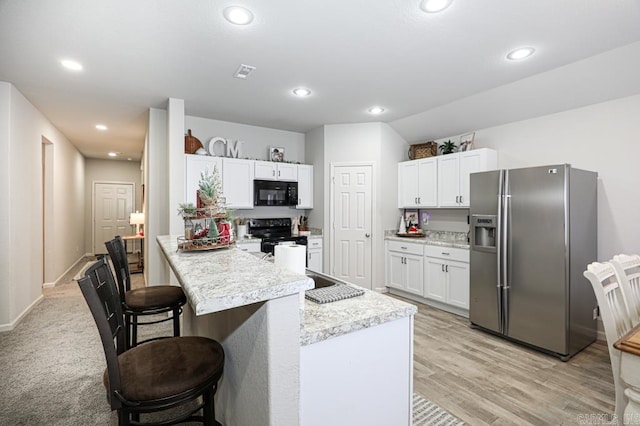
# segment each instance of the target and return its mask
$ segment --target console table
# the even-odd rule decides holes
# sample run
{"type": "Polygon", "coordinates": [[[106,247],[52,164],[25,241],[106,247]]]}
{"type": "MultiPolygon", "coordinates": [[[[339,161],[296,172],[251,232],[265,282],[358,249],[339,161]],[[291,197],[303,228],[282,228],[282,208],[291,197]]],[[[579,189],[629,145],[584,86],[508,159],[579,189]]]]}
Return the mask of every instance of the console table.
{"type": "Polygon", "coordinates": [[[137,269],[133,270],[129,270],[131,274],[140,273],[144,273],[144,236],[136,234],[137,235],[123,236],[122,238],[124,242],[125,246],[125,252],[127,252],[127,245],[129,241],[133,241],[134,247],[135,249],[135,241],[140,241],[140,254],[138,260],[135,264],[137,265],[137,269]]]}

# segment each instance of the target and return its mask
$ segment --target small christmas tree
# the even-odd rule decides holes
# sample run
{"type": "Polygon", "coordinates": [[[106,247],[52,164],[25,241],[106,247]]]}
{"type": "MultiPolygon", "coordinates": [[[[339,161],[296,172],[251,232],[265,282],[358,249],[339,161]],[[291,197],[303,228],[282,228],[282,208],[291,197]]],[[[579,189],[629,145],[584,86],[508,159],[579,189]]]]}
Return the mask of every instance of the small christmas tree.
{"type": "Polygon", "coordinates": [[[223,213],[226,209],[226,199],[223,193],[222,184],[217,166],[214,166],[213,173],[209,173],[208,169],[200,173],[199,190],[199,197],[201,202],[204,206],[212,209],[216,213],[223,213]]]}

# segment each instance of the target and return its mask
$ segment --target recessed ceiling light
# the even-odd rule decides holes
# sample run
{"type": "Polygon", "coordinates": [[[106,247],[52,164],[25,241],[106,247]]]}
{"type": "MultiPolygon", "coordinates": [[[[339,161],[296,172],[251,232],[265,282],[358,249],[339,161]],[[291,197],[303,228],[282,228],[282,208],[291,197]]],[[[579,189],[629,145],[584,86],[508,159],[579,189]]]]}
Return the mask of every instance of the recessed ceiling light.
{"type": "Polygon", "coordinates": [[[224,9],[223,13],[225,18],[231,23],[238,25],[246,25],[252,22],[253,18],[253,13],[249,10],[243,7],[237,6],[231,6],[224,9]]]}
{"type": "Polygon", "coordinates": [[[304,88],[297,88],[293,90],[293,94],[299,97],[305,97],[310,95],[311,93],[312,92],[308,89],[304,88]]]}
{"type": "Polygon", "coordinates": [[[60,61],[61,65],[66,68],[73,71],[82,71],[83,69],[83,65],[76,61],[67,59],[65,59],[60,61]]]}
{"type": "Polygon", "coordinates": [[[526,58],[532,55],[535,51],[535,49],[531,47],[522,47],[524,48],[519,48],[512,51],[507,54],[507,59],[512,60],[518,60],[526,58]]]}
{"type": "Polygon", "coordinates": [[[110,152],[109,151],[108,156],[113,157],[115,157],[119,154],[116,152],[110,152]]]}
{"type": "Polygon", "coordinates": [[[420,6],[422,10],[428,13],[436,13],[442,11],[448,7],[449,7],[453,0],[422,0],[420,6]]]}
{"type": "Polygon", "coordinates": [[[383,113],[385,111],[384,108],[377,106],[375,106],[368,109],[369,113],[376,115],[383,113]]]}
{"type": "Polygon", "coordinates": [[[98,130],[102,131],[106,131],[108,129],[106,125],[102,124],[96,124],[95,127],[98,130]]]}

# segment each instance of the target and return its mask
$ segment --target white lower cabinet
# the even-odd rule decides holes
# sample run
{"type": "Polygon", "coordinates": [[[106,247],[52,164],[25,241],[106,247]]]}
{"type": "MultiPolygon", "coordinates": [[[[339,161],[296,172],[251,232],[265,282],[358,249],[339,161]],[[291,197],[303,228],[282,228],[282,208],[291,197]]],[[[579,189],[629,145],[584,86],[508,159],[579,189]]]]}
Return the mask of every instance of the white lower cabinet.
{"type": "Polygon", "coordinates": [[[386,278],[387,286],[397,288],[418,295],[422,295],[423,291],[423,251],[424,247],[422,244],[398,242],[399,241],[386,241],[386,278]]]}
{"type": "Polygon", "coordinates": [[[425,249],[425,297],[445,304],[468,310],[469,306],[469,251],[464,249],[439,247],[435,246],[427,246],[425,249]]]}
{"type": "Polygon", "coordinates": [[[322,238],[309,238],[307,246],[307,269],[322,273],[323,269],[322,238]]]}
{"type": "Polygon", "coordinates": [[[243,251],[251,253],[257,253],[261,252],[261,243],[260,241],[256,241],[254,242],[246,242],[238,243],[236,244],[237,248],[243,251]]]}
{"type": "Polygon", "coordinates": [[[385,266],[386,284],[391,290],[396,289],[418,296],[414,298],[416,301],[428,304],[461,315],[468,316],[469,300],[469,249],[452,248],[391,240],[385,240],[385,266]]]}

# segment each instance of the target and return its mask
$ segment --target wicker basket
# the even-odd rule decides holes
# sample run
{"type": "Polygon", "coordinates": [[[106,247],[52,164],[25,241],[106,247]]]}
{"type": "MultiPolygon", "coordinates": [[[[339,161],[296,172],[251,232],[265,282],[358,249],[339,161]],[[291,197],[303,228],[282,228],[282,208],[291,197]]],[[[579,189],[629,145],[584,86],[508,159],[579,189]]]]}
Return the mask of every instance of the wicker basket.
{"type": "Polygon", "coordinates": [[[433,141],[423,143],[411,145],[409,151],[408,155],[411,160],[429,157],[436,156],[437,154],[437,142],[433,141]]]}
{"type": "Polygon", "coordinates": [[[198,149],[203,148],[203,146],[201,142],[195,137],[191,135],[191,129],[189,129],[187,135],[185,135],[185,153],[190,154],[194,154],[198,149]]]}

